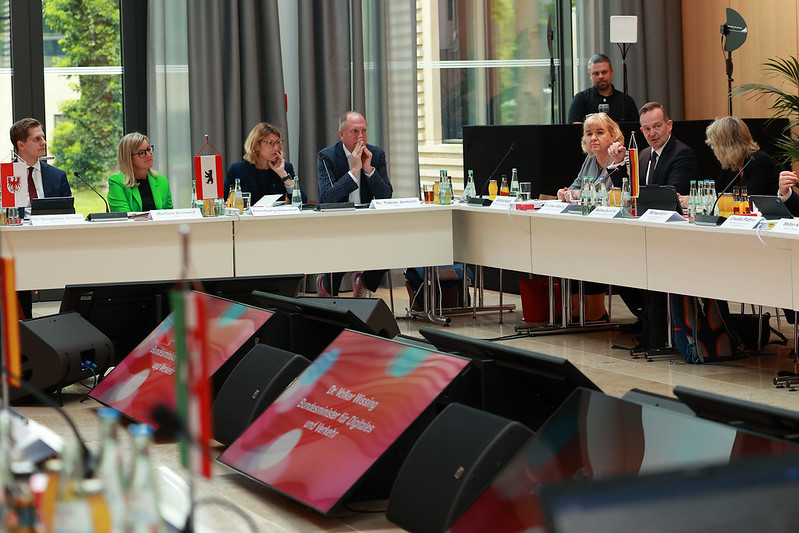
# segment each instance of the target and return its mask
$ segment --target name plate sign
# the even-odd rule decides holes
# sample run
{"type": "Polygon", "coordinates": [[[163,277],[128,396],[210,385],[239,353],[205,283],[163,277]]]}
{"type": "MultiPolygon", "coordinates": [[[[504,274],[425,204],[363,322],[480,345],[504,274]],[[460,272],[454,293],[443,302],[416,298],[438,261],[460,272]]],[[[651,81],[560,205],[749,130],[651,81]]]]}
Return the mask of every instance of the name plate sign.
{"type": "Polygon", "coordinates": [[[799,234],[799,219],[780,219],[775,223],[773,227],[770,231],[773,232],[795,234],[799,234]]]}
{"type": "Polygon", "coordinates": [[[489,207],[492,209],[509,210],[516,201],[516,197],[510,196],[496,196],[489,207]]]}
{"type": "Polygon", "coordinates": [[[180,209],[176,209],[150,210],[148,220],[159,221],[187,220],[196,219],[202,219],[203,217],[202,211],[198,208],[184,208],[180,209]]]}
{"type": "Polygon", "coordinates": [[[81,224],[86,222],[82,214],[59,214],[55,215],[32,215],[30,218],[31,225],[36,226],[49,226],[69,224],[81,224]]]}
{"type": "Polygon", "coordinates": [[[618,218],[621,216],[621,207],[603,206],[598,206],[590,213],[589,213],[588,217],[595,218],[609,219],[618,218]]]}
{"type": "Polygon", "coordinates": [[[644,214],[639,217],[639,220],[647,222],[658,222],[662,223],[677,222],[685,222],[684,217],[675,211],[652,209],[648,209],[644,214]]]}
{"type": "Polygon", "coordinates": [[[731,215],[719,226],[722,228],[745,229],[755,229],[760,225],[762,218],[761,216],[731,215]]]}
{"type": "Polygon", "coordinates": [[[410,208],[416,208],[425,205],[422,201],[417,198],[411,198],[400,198],[378,199],[373,199],[370,204],[369,208],[378,210],[383,209],[410,208]]]}
{"type": "Polygon", "coordinates": [[[567,213],[569,209],[570,203],[553,200],[552,201],[548,201],[540,208],[539,213],[558,214],[567,213]]]}
{"type": "Polygon", "coordinates": [[[299,206],[283,205],[281,206],[276,206],[272,207],[264,206],[253,206],[248,210],[252,216],[263,216],[286,215],[297,214],[302,212],[299,206]]]}

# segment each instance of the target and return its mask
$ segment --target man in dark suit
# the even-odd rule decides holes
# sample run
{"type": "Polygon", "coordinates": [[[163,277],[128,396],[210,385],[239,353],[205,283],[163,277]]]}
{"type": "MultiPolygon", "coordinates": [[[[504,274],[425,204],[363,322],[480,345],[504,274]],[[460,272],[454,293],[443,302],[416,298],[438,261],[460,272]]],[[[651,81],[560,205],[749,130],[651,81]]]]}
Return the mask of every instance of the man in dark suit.
{"type": "Polygon", "coordinates": [[[639,119],[642,131],[649,145],[639,154],[640,184],[672,185],[678,194],[685,195],[689,193],[690,181],[698,177],[698,169],[696,157],[692,149],[687,145],[671,135],[673,123],[664,107],[659,102],[649,102],[642,107],[639,112],[639,119]]]}
{"type": "MultiPolygon", "coordinates": [[[[351,202],[364,205],[374,199],[392,198],[393,189],[388,177],[385,152],[378,146],[367,144],[367,125],[363,115],[354,111],[346,111],[339,119],[339,133],[340,141],[319,151],[317,167],[319,194],[319,203],[351,202]]],[[[365,295],[366,290],[374,292],[386,270],[376,271],[357,272],[352,275],[354,297],[360,297],[365,295]]],[[[328,296],[336,293],[344,273],[335,273],[331,285],[330,276],[323,274],[317,277],[317,291],[320,296],[328,296]]]]}
{"type": "MultiPolygon", "coordinates": [[[[28,166],[27,175],[29,198],[26,207],[29,208],[31,204],[30,199],[45,197],[68,197],[72,195],[65,171],[39,160],[47,155],[46,142],[41,124],[38,120],[31,118],[24,118],[14,123],[10,130],[10,139],[20,162],[24,161],[28,166]]],[[[32,291],[19,291],[18,294],[22,310],[26,318],[30,318],[32,314],[32,291]]]]}
{"type": "MultiPolygon", "coordinates": [[[[698,177],[698,168],[695,154],[689,146],[672,136],[673,123],[663,105],[657,102],[647,102],[639,111],[639,119],[642,131],[649,145],[639,155],[639,185],[673,185],[677,193],[684,195],[689,193],[690,181],[698,177]]],[[[664,346],[668,339],[666,294],[627,287],[616,287],[617,292],[637,319],[635,323],[620,326],[621,332],[643,332],[641,345],[648,348],[658,348],[664,346]]],[[[612,146],[611,150],[624,152],[624,146],[612,146]]]]}

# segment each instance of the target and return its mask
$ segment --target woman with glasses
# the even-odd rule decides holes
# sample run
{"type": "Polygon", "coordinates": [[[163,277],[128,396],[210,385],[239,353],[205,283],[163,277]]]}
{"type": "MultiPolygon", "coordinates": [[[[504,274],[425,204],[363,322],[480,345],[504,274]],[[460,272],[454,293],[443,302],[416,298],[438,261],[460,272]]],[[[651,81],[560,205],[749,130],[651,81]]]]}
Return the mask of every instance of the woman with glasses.
{"type": "Polygon", "coordinates": [[[282,148],[283,143],[280,130],[272,124],[262,122],[253,127],[244,143],[244,160],[232,164],[227,171],[224,183],[225,197],[227,197],[236,180],[240,180],[242,192],[250,192],[253,205],[265,195],[287,195],[286,200],[290,199],[293,188],[294,169],[291,164],[285,161],[282,148]]]}
{"type": "Polygon", "coordinates": [[[137,132],[126,134],[120,141],[118,147],[118,173],[111,175],[108,180],[109,188],[107,198],[111,212],[136,212],[149,211],[155,209],[173,209],[173,203],[167,178],[153,169],[153,148],[147,136],[137,132]]]}

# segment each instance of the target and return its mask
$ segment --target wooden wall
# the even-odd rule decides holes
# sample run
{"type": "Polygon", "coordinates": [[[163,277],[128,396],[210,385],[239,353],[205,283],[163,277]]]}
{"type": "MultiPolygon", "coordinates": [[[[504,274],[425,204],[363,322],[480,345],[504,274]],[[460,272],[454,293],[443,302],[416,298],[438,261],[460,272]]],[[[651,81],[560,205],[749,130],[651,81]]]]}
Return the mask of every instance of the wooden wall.
{"type": "MultiPolygon", "coordinates": [[[[732,53],[733,67],[733,87],[746,83],[771,83],[760,65],[769,58],[799,55],[799,7],[796,0],[682,0],[683,55],[684,67],[685,119],[710,119],[728,114],[727,81],[725,62],[726,53],[722,49],[720,27],[726,19],[726,8],[735,9],[747,23],[749,34],[744,44],[732,53]]],[[[768,105],[761,101],[752,101],[743,96],[733,99],[733,114],[742,117],[770,117],[768,105]]]]}

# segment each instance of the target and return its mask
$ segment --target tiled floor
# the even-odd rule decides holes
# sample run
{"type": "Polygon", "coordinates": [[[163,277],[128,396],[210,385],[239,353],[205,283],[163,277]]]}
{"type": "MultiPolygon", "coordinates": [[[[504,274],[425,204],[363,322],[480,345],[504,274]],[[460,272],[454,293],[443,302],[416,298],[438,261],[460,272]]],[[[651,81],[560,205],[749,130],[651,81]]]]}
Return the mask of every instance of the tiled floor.
{"type": "MultiPolygon", "coordinates": [[[[667,359],[654,360],[632,359],[627,350],[613,349],[614,345],[632,346],[632,338],[615,330],[586,333],[514,338],[502,342],[529,350],[566,358],[573,363],[606,393],[619,396],[634,388],[670,396],[676,384],[797,411],[799,393],[775,388],[771,380],[779,370],[795,370],[789,355],[793,340],[786,346],[768,345],[764,355],[755,355],[728,363],[711,365],[693,365],[673,364],[667,359]]],[[[207,502],[198,510],[199,522],[212,531],[244,531],[243,523],[227,507],[232,504],[242,509],[259,525],[260,531],[397,531],[381,513],[340,512],[334,517],[324,517],[218,465],[214,479],[197,483],[199,498],[207,502]]],[[[504,314],[503,324],[498,323],[498,313],[454,316],[449,326],[437,326],[452,332],[478,338],[493,338],[513,335],[522,315],[518,296],[505,295],[504,302],[517,304],[517,311],[504,314]]],[[[159,472],[164,503],[171,508],[185,508],[186,491],[173,442],[162,442],[153,446],[153,458],[159,472]]],[[[98,406],[92,400],[81,402],[85,389],[78,385],[70,388],[64,404],[91,447],[96,444],[97,434],[93,410],[98,406]]],[[[65,423],[49,409],[32,404],[19,408],[24,414],[49,426],[62,435],[69,435],[65,423]]],[[[425,320],[399,318],[397,324],[405,335],[417,335],[418,327],[432,325],[425,320]]],[[[618,298],[613,298],[613,319],[622,322],[632,322],[632,317],[618,298]]],[[[403,289],[395,291],[395,314],[400,317],[406,314],[409,299],[403,289]]],[[[58,311],[56,306],[38,304],[34,315],[47,314],[58,311]]],[[[793,335],[793,329],[782,320],[781,329],[790,340],[793,335]]],[[[498,304],[497,293],[486,293],[486,304],[498,304]]],[[[382,289],[376,294],[388,301],[388,291],[382,289]]],[[[375,507],[379,510],[386,502],[376,502],[375,507]]]]}

